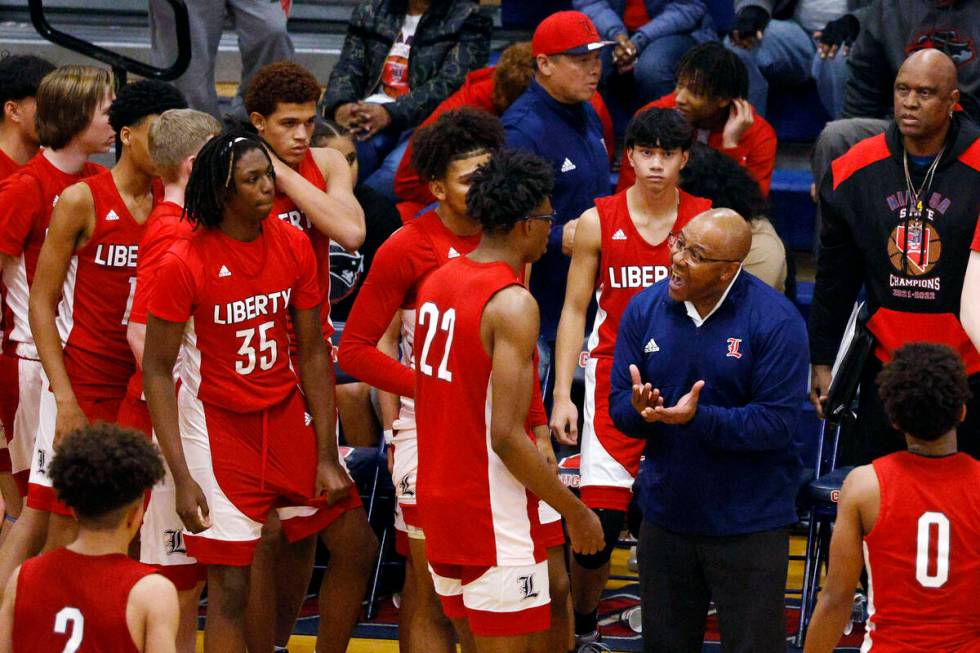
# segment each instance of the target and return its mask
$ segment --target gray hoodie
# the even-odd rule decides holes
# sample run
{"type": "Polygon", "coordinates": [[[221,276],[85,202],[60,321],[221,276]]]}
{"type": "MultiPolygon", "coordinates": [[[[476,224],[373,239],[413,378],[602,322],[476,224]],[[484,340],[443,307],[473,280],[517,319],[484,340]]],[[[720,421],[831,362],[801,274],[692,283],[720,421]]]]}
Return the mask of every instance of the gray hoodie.
{"type": "Polygon", "coordinates": [[[980,42],[980,2],[973,0],[946,2],[934,0],[874,0],[861,22],[861,32],[848,57],[849,76],[844,99],[843,117],[867,117],[884,118],[890,116],[893,107],[892,88],[899,67],[910,52],[933,46],[948,53],[957,65],[961,104],[974,121],[980,122],[980,62],[977,55],[977,46],[980,42]]]}

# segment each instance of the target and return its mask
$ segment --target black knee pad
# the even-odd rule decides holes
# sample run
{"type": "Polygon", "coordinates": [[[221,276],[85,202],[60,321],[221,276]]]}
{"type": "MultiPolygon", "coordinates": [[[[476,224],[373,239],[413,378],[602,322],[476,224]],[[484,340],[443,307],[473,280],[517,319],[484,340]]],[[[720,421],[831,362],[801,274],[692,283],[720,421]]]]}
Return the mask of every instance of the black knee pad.
{"type": "Polygon", "coordinates": [[[626,513],[622,511],[609,509],[595,509],[594,511],[599,518],[603,531],[605,543],[605,547],[599,552],[587,555],[578,553],[574,554],[576,560],[583,568],[591,570],[599,569],[610,560],[612,550],[617,544],[626,520],[626,513]]]}

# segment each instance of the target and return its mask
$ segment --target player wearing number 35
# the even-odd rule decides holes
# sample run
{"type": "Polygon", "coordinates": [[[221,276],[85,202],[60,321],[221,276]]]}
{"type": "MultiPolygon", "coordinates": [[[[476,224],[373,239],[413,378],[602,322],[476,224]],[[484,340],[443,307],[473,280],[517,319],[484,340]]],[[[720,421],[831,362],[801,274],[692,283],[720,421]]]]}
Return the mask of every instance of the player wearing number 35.
{"type": "Polygon", "coordinates": [[[980,651],[980,613],[972,599],[980,583],[980,463],[965,453],[957,453],[957,428],[966,413],[966,402],[970,395],[963,363],[953,350],[943,345],[916,343],[899,348],[877,378],[886,415],[893,426],[904,434],[907,450],[891,454],[851,471],[843,486],[831,543],[829,574],[820,597],[806,641],[805,653],[829,653],[836,645],[850,613],[863,561],[867,568],[869,617],[863,650],[873,653],[907,651],[951,651],[973,653],[980,651]]]}
{"type": "Polygon", "coordinates": [[[171,581],[155,573],[156,569],[128,558],[128,546],[141,525],[144,512],[144,494],[165,475],[160,455],[142,434],[103,422],[71,433],[64,437],[48,470],[59,500],[69,507],[80,528],[76,539],[68,545],[27,561],[14,572],[6,587],[0,612],[0,653],[62,652],[67,653],[174,653],[178,621],[177,591],[171,581]]]}

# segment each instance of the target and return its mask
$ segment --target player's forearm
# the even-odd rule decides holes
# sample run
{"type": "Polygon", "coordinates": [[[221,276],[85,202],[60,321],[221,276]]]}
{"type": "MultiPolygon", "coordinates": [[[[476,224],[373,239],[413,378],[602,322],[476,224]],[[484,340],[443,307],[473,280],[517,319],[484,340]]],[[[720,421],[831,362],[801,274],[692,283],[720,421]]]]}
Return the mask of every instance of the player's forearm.
{"type": "Polygon", "coordinates": [[[853,591],[844,593],[840,592],[830,592],[825,588],[821,593],[808,630],[803,653],[829,653],[833,651],[840,639],[851,613],[853,606],[853,591]]]}
{"type": "Polygon", "coordinates": [[[316,229],[350,251],[355,250],[363,244],[366,232],[363,210],[349,190],[325,193],[314,186],[294,170],[288,169],[277,174],[277,185],[309,219],[316,229]]]}
{"type": "Polygon", "coordinates": [[[59,298],[35,286],[29,299],[29,320],[34,341],[51,389],[58,403],[77,401],[65,366],[63,349],[56,323],[56,308],[59,298]]]}
{"type": "Polygon", "coordinates": [[[137,366],[141,368],[145,344],[146,326],[145,324],[130,321],[127,327],[127,341],[134,355],[137,366]]]}
{"type": "Polygon", "coordinates": [[[168,369],[164,363],[160,363],[150,358],[144,358],[143,387],[154,431],[167,464],[176,484],[191,480],[180,437],[176,392],[173,377],[171,372],[173,365],[168,369]]]}
{"type": "Polygon", "coordinates": [[[513,476],[540,499],[546,502],[561,514],[566,517],[582,507],[581,503],[568,489],[564,487],[547,464],[544,458],[524,431],[522,426],[514,428],[509,434],[493,438],[492,448],[513,476]]]}
{"type": "Polygon", "coordinates": [[[564,399],[569,398],[575,371],[582,345],[582,337],[585,327],[585,311],[572,307],[566,307],[562,312],[557,333],[555,360],[555,382],[554,397],[564,399]]]}
{"type": "Polygon", "coordinates": [[[308,346],[302,347],[299,356],[299,373],[308,409],[312,418],[317,441],[318,460],[339,463],[339,456],[335,426],[335,376],[332,362],[323,339],[317,338],[308,346]]]}
{"type": "Polygon", "coordinates": [[[352,323],[348,322],[338,352],[338,356],[342,369],[356,378],[376,388],[401,396],[414,397],[415,374],[413,369],[383,352],[367,338],[349,332],[352,323]]]}

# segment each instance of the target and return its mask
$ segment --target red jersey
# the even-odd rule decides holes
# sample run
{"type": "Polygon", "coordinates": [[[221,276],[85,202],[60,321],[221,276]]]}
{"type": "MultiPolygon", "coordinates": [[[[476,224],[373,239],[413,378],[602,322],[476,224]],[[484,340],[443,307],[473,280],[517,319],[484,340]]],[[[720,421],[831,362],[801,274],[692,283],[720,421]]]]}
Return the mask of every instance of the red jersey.
{"type": "Polygon", "coordinates": [[[416,295],[422,283],[434,271],[452,259],[469,253],[479,244],[480,235],[458,236],[447,228],[434,210],[430,210],[389,237],[376,252],[372,265],[347,321],[339,350],[340,365],[348,373],[376,388],[401,395],[400,429],[414,428],[414,396],[415,384],[412,352],[415,321],[416,295]],[[401,344],[402,363],[375,348],[398,309],[402,309],[401,344]]]}
{"type": "Polygon", "coordinates": [[[234,241],[219,229],[200,228],[172,245],[161,262],[150,290],[148,312],[161,319],[186,324],[183,347],[185,354],[181,368],[181,382],[203,402],[242,412],[254,412],[277,404],[287,398],[298,382],[289,364],[288,307],[304,310],[320,306],[323,296],[318,283],[316,260],[308,238],[299,230],[279,220],[266,219],[260,236],[251,242],[234,241]]]}
{"type": "MultiPolygon", "coordinates": [[[[768,197],[776,158],[777,140],[775,129],[753,108],[753,123],[742,136],[738,145],[734,148],[723,148],[723,129],[714,131],[696,130],[697,138],[712,148],[730,157],[740,164],[758,183],[764,197],[768,197]]],[[[619,180],[616,188],[617,192],[632,186],[635,181],[635,173],[624,150],[619,180]]],[[[675,91],[638,109],[637,114],[651,108],[676,108],[676,91],[675,91]]]]}
{"type": "MultiPolygon", "coordinates": [[[[4,180],[15,172],[20,168],[20,164],[13,160],[4,152],[0,149],[0,181],[4,180]]],[[[6,291],[1,277],[0,279],[0,343],[2,343],[3,335],[7,326],[3,321],[6,291]]]]}
{"type": "MultiPolygon", "coordinates": [[[[334,330],[330,318],[330,239],[316,228],[306,216],[287,195],[277,192],[270,215],[282,221],[288,222],[301,229],[307,234],[312,245],[317,264],[318,282],[323,293],[321,305],[321,319],[325,339],[329,338],[334,330]]],[[[326,193],[327,185],[322,173],[313,155],[312,149],[308,149],[296,172],[322,191],[326,193]]],[[[292,353],[296,351],[295,339],[291,337],[290,344],[292,353]]],[[[292,336],[292,328],[290,323],[290,336],[292,336]]]]}
{"type": "Polygon", "coordinates": [[[418,515],[426,535],[426,558],[435,563],[477,566],[523,565],[541,561],[545,553],[540,541],[537,500],[509,471],[491,447],[490,418],[492,410],[491,358],[485,351],[479,334],[485,304],[500,290],[521,283],[517,275],[504,262],[478,263],[462,256],[433,273],[418,293],[415,352],[419,462],[417,480],[418,515]]]}
{"type": "Polygon", "coordinates": [[[937,459],[900,451],[873,461],[880,488],[880,508],[878,518],[871,531],[863,540],[869,583],[869,619],[863,652],[980,652],[980,616],[970,598],[980,584],[980,463],[963,452],[937,459]]]}
{"type": "Polygon", "coordinates": [[[13,264],[4,266],[3,281],[7,290],[4,316],[5,350],[20,357],[38,360],[28,319],[28,301],[39,254],[48,228],[53,208],[65,188],[106,169],[96,164],[86,163],[79,175],[63,173],[40,152],[0,185],[0,253],[15,259],[13,264]]]}
{"type": "Polygon", "coordinates": [[[635,32],[646,24],[651,20],[644,0],[626,0],[622,18],[624,24],[630,32],[635,32]]]}
{"type": "Polygon", "coordinates": [[[96,223],[89,240],[73,255],[58,308],[57,323],[64,347],[64,363],[75,394],[90,399],[124,396],[126,383],[135,369],[135,361],[126,338],[126,331],[135,290],[137,257],[145,223],[137,222],[128,209],[116,186],[111,171],[106,170],[83,181],[91,190],[96,223]]]}
{"type": "Polygon", "coordinates": [[[0,181],[8,177],[18,170],[21,166],[4,152],[1,148],[0,151],[0,181]]]}
{"type": "Polygon", "coordinates": [[[18,576],[13,625],[13,653],[30,653],[40,651],[68,651],[80,653],[135,653],[139,651],[127,627],[126,608],[131,590],[138,581],[155,572],[155,568],[134,561],[124,554],[93,556],[78,554],[63,547],[23,562],[18,576]]]}
{"type": "MultiPolygon", "coordinates": [[[[147,220],[142,240],[139,245],[139,255],[136,272],[136,288],[133,299],[130,321],[139,324],[146,324],[147,305],[154,278],[165,254],[175,241],[190,235],[194,229],[193,223],[186,219],[181,219],[183,207],[171,202],[160,202],[154,208],[147,220]]],[[[136,370],[130,379],[126,395],[134,399],[141,399],[143,395],[141,370],[138,365],[136,370]]]]}
{"type": "MultiPolygon", "coordinates": [[[[619,321],[629,302],[638,292],[669,276],[672,255],[666,238],[658,244],[648,243],[634,225],[627,203],[627,190],[611,196],[597,199],[595,203],[599,218],[601,233],[600,259],[595,294],[598,307],[593,328],[588,341],[590,357],[613,357],[619,321]]],[[[711,201],[688,194],[678,189],[677,217],[670,232],[679,231],[696,215],[711,208],[711,201]]]]}

